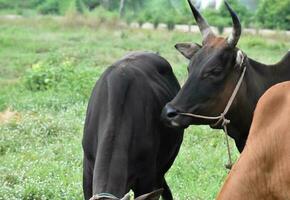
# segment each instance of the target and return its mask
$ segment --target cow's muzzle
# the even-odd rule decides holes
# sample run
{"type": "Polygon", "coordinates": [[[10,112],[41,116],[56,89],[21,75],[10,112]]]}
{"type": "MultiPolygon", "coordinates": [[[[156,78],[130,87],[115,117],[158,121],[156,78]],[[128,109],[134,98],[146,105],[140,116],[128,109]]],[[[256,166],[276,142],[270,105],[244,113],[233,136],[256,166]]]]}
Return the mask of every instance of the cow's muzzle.
{"type": "Polygon", "coordinates": [[[174,108],[169,104],[168,104],[163,108],[162,115],[161,113],[162,118],[169,120],[174,119],[178,114],[178,110],[174,108]]]}
{"type": "MultiPolygon", "coordinates": [[[[179,111],[169,104],[165,104],[167,105],[163,108],[161,115],[161,118],[163,122],[166,125],[172,128],[184,128],[186,127],[179,123],[179,111]]],[[[187,124],[186,128],[188,126],[187,124]]]]}

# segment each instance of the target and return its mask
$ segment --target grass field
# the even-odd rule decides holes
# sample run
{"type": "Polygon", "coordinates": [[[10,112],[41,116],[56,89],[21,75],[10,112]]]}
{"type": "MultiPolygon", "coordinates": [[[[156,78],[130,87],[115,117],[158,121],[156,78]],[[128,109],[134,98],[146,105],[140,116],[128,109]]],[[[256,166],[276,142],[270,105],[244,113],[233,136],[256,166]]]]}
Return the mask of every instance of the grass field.
{"type": "MultiPolygon", "coordinates": [[[[0,199],[6,200],[21,199],[29,200],[36,199],[82,199],[82,156],[81,139],[87,101],[93,85],[105,68],[128,52],[134,50],[149,50],[157,52],[170,61],[178,78],[182,84],[186,77],[186,68],[187,62],[173,47],[175,43],[189,41],[200,42],[200,36],[191,33],[139,30],[131,30],[115,26],[113,22],[108,26],[97,24],[93,26],[84,26],[71,20],[54,19],[48,18],[0,20],[0,164],[0,199]]],[[[176,199],[205,199],[214,199],[227,173],[223,166],[227,161],[226,147],[224,141],[224,135],[219,131],[214,131],[204,126],[192,126],[186,130],[185,138],[180,152],[173,166],[167,175],[167,179],[176,199]]],[[[267,38],[244,36],[238,45],[251,57],[266,63],[273,63],[278,61],[290,47],[290,38],[281,37],[267,38]]],[[[238,154],[232,142],[231,144],[236,159],[238,154]]]]}

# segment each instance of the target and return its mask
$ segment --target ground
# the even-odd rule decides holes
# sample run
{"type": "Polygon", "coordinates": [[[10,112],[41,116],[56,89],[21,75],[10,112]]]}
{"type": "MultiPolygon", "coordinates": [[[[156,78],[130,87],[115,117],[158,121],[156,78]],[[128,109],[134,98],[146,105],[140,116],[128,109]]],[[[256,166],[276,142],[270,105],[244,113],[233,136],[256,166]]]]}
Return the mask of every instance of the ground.
{"type": "MultiPolygon", "coordinates": [[[[189,41],[201,43],[200,34],[160,31],[127,29],[112,22],[104,25],[99,21],[88,23],[80,20],[43,17],[39,18],[0,19],[0,147],[0,199],[82,199],[82,153],[81,142],[86,106],[92,87],[104,69],[128,52],[134,50],[149,50],[158,52],[172,64],[175,73],[182,85],[186,78],[186,70],[187,60],[180,55],[174,48],[175,43],[189,41]]],[[[224,165],[227,161],[226,147],[223,132],[215,131],[205,126],[192,126],[186,130],[185,137],[181,150],[173,166],[168,173],[166,177],[173,192],[175,199],[214,199],[227,173],[224,165]]],[[[284,55],[290,46],[289,37],[278,36],[274,38],[262,38],[258,36],[242,36],[239,46],[248,56],[265,63],[275,63],[284,55]]],[[[231,146],[235,159],[238,154],[231,140],[231,146]]]]}

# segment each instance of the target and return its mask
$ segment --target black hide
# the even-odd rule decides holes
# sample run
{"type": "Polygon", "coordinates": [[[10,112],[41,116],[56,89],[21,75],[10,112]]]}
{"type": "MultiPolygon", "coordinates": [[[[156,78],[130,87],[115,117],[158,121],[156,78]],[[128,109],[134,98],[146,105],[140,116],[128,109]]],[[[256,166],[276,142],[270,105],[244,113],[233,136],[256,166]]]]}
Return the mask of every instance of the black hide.
{"type": "Polygon", "coordinates": [[[166,199],[172,199],[170,190],[166,183],[164,176],[172,164],[179,150],[183,136],[183,129],[172,129],[163,125],[160,120],[160,113],[165,104],[174,98],[180,88],[179,84],[172,71],[170,64],[164,59],[156,54],[143,52],[135,52],[130,54],[118,61],[106,70],[97,82],[94,88],[88,105],[85,123],[83,142],[84,157],[83,176],[83,186],[85,199],[89,199],[92,195],[104,192],[113,194],[119,198],[123,197],[131,188],[137,196],[147,193],[159,188],[165,188],[162,196],[166,199]]]}

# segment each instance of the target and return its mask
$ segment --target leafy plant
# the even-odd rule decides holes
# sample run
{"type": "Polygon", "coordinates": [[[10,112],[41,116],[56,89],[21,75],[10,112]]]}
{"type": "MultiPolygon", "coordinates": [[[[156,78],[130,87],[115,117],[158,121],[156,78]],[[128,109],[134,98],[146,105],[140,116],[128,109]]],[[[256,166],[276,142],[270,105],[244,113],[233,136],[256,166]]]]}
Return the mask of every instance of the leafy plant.
{"type": "Polygon", "coordinates": [[[34,91],[42,90],[46,90],[54,86],[58,83],[63,79],[63,73],[68,73],[68,69],[66,65],[58,67],[56,67],[48,63],[45,63],[39,62],[32,65],[32,68],[28,70],[24,77],[26,87],[31,90],[34,91]]]}
{"type": "Polygon", "coordinates": [[[24,82],[26,88],[34,92],[39,91],[51,90],[58,91],[63,91],[67,93],[71,93],[78,96],[82,99],[86,99],[90,93],[91,88],[95,80],[95,76],[100,74],[101,71],[94,73],[89,70],[81,70],[75,68],[75,60],[72,58],[66,58],[62,61],[54,58],[44,62],[38,62],[32,65],[31,69],[27,70],[23,78],[24,82]]]}
{"type": "Polygon", "coordinates": [[[270,28],[286,29],[290,30],[290,1],[288,0],[264,0],[260,2],[256,16],[257,20],[260,26],[270,28]]]}
{"type": "MultiPolygon", "coordinates": [[[[224,27],[231,26],[232,26],[232,20],[228,11],[226,7],[223,5],[220,9],[220,10],[207,9],[203,14],[204,16],[210,24],[217,27],[219,32],[222,33],[224,28],[224,27]]],[[[241,21],[241,22],[244,26],[248,26],[250,22],[251,17],[252,17],[251,13],[247,10],[248,9],[236,0],[230,0],[227,2],[229,2],[231,6],[235,11],[238,15],[241,21]]]]}
{"type": "Polygon", "coordinates": [[[38,9],[39,13],[47,15],[45,14],[60,14],[60,5],[59,1],[55,0],[48,0],[46,1],[39,6],[38,9]]]}

